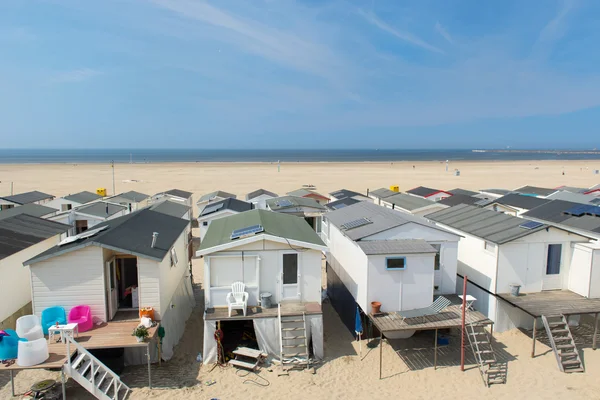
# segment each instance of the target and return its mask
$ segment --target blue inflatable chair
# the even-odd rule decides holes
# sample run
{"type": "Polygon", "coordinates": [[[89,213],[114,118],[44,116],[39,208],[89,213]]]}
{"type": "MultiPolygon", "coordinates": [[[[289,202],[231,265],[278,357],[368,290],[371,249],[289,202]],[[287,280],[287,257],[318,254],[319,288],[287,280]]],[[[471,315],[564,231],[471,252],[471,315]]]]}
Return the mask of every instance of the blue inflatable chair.
{"type": "Polygon", "coordinates": [[[57,323],[61,325],[67,324],[67,320],[66,313],[64,308],[59,306],[53,306],[55,307],[50,307],[42,311],[41,325],[42,325],[44,335],[48,335],[48,329],[57,323]]]}
{"type": "Polygon", "coordinates": [[[28,341],[25,339],[20,339],[15,331],[10,329],[5,329],[4,332],[9,336],[1,335],[0,333],[0,360],[16,359],[18,354],[18,341],[28,341]]]}

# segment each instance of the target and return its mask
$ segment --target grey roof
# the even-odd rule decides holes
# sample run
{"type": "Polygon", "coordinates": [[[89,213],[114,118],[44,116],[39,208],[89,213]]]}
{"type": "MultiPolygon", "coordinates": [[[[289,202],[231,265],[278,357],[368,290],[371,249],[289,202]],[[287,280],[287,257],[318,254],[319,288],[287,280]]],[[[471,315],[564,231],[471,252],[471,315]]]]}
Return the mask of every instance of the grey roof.
{"type": "Polygon", "coordinates": [[[547,199],[568,201],[577,203],[588,204],[592,203],[596,197],[591,195],[587,195],[580,193],[568,191],[562,189],[548,196],[547,195],[547,199]]]}
{"type": "Polygon", "coordinates": [[[397,207],[410,211],[415,210],[426,207],[436,204],[434,201],[424,198],[410,195],[402,193],[398,193],[394,195],[383,199],[383,201],[393,204],[397,207]]]}
{"type": "Polygon", "coordinates": [[[149,198],[150,196],[146,194],[134,191],[129,191],[120,194],[112,198],[111,197],[111,201],[127,203],[132,202],[140,202],[144,200],[149,198]],[[120,199],[124,199],[128,201],[123,201],[120,199]],[[116,199],[118,200],[113,200],[116,199]]]}
{"type": "Polygon", "coordinates": [[[437,202],[438,203],[450,207],[461,204],[465,204],[474,205],[479,202],[483,201],[487,201],[489,200],[482,199],[468,195],[457,193],[452,196],[448,197],[437,202]]]}
{"type": "Polygon", "coordinates": [[[405,239],[401,240],[386,240],[362,241],[356,242],[366,255],[389,255],[414,254],[437,253],[437,250],[423,239],[405,239]]]}
{"type": "Polygon", "coordinates": [[[305,197],[315,196],[320,197],[325,199],[329,199],[328,197],[321,194],[313,190],[308,189],[304,188],[300,188],[287,193],[286,194],[290,196],[305,197]]]}
{"type": "Polygon", "coordinates": [[[597,185],[592,186],[585,191],[584,193],[588,193],[593,191],[598,190],[600,189],[600,184],[595,184],[597,185]]]}
{"type": "MultiPolygon", "coordinates": [[[[187,227],[190,222],[179,218],[171,216],[145,208],[141,210],[104,222],[93,227],[94,230],[107,226],[104,230],[100,231],[95,235],[60,246],[55,246],[23,263],[26,265],[35,263],[91,245],[94,245],[160,261],[166,256],[176,240],[187,227]],[[159,233],[155,246],[151,247],[153,232],[159,233]]],[[[186,257],[180,253],[179,257],[186,257]]]]}
{"type": "Polygon", "coordinates": [[[175,217],[182,218],[190,209],[190,207],[184,204],[177,202],[165,200],[158,203],[154,204],[149,207],[151,210],[175,217]]]}
{"type": "Polygon", "coordinates": [[[514,192],[539,196],[547,196],[555,192],[557,190],[556,189],[531,186],[524,186],[514,190],[514,192]]]}
{"type": "Polygon", "coordinates": [[[255,198],[261,195],[267,195],[274,198],[279,196],[275,193],[261,188],[246,194],[245,198],[246,200],[250,200],[255,198]]]}
{"type": "Polygon", "coordinates": [[[460,188],[456,188],[454,189],[446,191],[454,195],[459,195],[474,196],[478,194],[479,194],[479,192],[468,190],[460,188]]]}
{"type": "Polygon", "coordinates": [[[524,195],[516,193],[511,193],[494,200],[493,203],[497,203],[503,205],[529,210],[539,206],[548,202],[550,200],[547,200],[533,196],[528,195],[524,195]]]}
{"type": "Polygon", "coordinates": [[[64,196],[64,199],[70,201],[80,204],[85,204],[95,200],[101,199],[103,197],[101,196],[96,194],[88,191],[83,191],[81,192],[64,196]]]}
{"type": "Polygon", "coordinates": [[[352,197],[347,197],[325,204],[325,207],[330,210],[335,210],[341,208],[360,202],[361,200],[356,199],[352,197]]]}
{"type": "Polygon", "coordinates": [[[91,204],[78,207],[74,209],[74,211],[83,213],[85,214],[103,218],[106,218],[115,214],[119,212],[127,209],[127,207],[121,205],[105,202],[107,201],[100,201],[91,204]]]}
{"type": "MultiPolygon", "coordinates": [[[[21,214],[4,219],[0,221],[0,260],[19,252],[33,245],[67,231],[72,227],[64,224],[39,218],[25,214],[21,214]]],[[[1,279],[9,279],[7,275],[1,279]]]]}
{"type": "Polygon", "coordinates": [[[0,220],[8,218],[17,215],[24,214],[36,217],[42,217],[59,211],[53,208],[37,204],[32,203],[0,211],[0,220]]]}
{"type": "Polygon", "coordinates": [[[329,194],[339,200],[345,198],[349,198],[357,196],[364,196],[363,194],[353,191],[345,189],[341,189],[330,193],[329,194]]]}
{"type": "Polygon", "coordinates": [[[437,189],[430,188],[428,187],[420,186],[406,191],[406,193],[408,193],[416,196],[427,197],[440,192],[444,192],[444,191],[437,189]]]}
{"type": "Polygon", "coordinates": [[[188,199],[192,197],[193,193],[191,192],[186,191],[178,189],[172,189],[165,192],[163,193],[166,194],[171,195],[175,197],[183,198],[184,199],[188,199]]]}
{"type": "Polygon", "coordinates": [[[267,199],[266,203],[269,208],[274,211],[282,210],[291,208],[304,207],[309,207],[314,208],[320,210],[327,210],[324,206],[320,204],[314,199],[305,197],[291,196],[276,197],[278,198],[267,199]],[[291,204],[282,204],[287,200],[291,204]]]}
{"type": "Polygon", "coordinates": [[[589,190],[590,189],[578,187],[566,186],[562,185],[564,186],[557,187],[556,190],[565,191],[573,193],[582,193],[582,194],[589,190]]]}
{"type": "Polygon", "coordinates": [[[0,198],[20,205],[32,203],[48,199],[53,199],[55,196],[38,191],[30,191],[32,192],[27,192],[15,195],[7,196],[0,197],[0,198]]]}
{"type": "Polygon", "coordinates": [[[583,231],[592,232],[596,238],[600,233],[600,217],[587,214],[577,217],[564,212],[575,207],[581,206],[581,203],[572,202],[560,200],[552,200],[552,201],[528,211],[523,216],[546,222],[553,224],[559,224],[565,227],[568,227],[583,231]]]}
{"type": "Polygon", "coordinates": [[[393,195],[398,194],[399,193],[386,188],[381,188],[369,192],[369,196],[373,196],[381,199],[389,197],[393,195]]]}
{"type": "Polygon", "coordinates": [[[494,202],[494,199],[480,199],[472,204],[480,207],[484,207],[494,202]]]}
{"type": "Polygon", "coordinates": [[[497,244],[503,244],[528,235],[546,228],[546,224],[533,229],[526,229],[519,226],[527,222],[527,220],[501,213],[468,205],[459,205],[426,215],[428,219],[455,229],[497,244]]]}
{"type": "Polygon", "coordinates": [[[234,194],[218,190],[204,195],[199,198],[198,203],[209,201],[217,197],[224,198],[222,199],[229,198],[236,198],[236,195],[234,194]]]}
{"type": "Polygon", "coordinates": [[[511,192],[510,190],[495,188],[491,188],[487,189],[481,189],[480,192],[482,192],[494,194],[502,196],[507,194],[511,192]]]}
{"type": "Polygon", "coordinates": [[[325,214],[325,218],[332,224],[340,229],[347,236],[351,239],[357,241],[369,236],[409,223],[415,223],[435,229],[442,230],[437,227],[423,218],[400,212],[376,205],[370,202],[360,202],[325,214]],[[368,219],[370,223],[348,230],[344,230],[341,226],[349,222],[361,219],[362,218],[368,219]]]}
{"type": "Polygon", "coordinates": [[[227,198],[222,200],[208,204],[204,208],[200,213],[200,217],[202,217],[218,212],[225,210],[229,210],[237,212],[241,212],[248,211],[252,209],[252,204],[244,201],[233,198],[227,198]],[[223,205],[219,208],[215,207],[220,204],[223,205]]]}

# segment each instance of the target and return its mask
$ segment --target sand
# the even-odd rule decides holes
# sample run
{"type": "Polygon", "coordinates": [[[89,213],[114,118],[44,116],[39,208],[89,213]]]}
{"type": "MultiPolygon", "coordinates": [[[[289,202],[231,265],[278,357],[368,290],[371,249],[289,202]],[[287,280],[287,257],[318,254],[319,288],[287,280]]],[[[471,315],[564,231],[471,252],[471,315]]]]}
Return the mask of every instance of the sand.
{"type": "MultiPolygon", "coordinates": [[[[465,373],[459,369],[458,331],[451,334],[451,347],[440,348],[439,369],[432,368],[432,333],[424,333],[414,337],[407,350],[405,342],[394,341],[383,345],[383,379],[379,380],[379,347],[370,350],[365,339],[362,343],[362,359],[358,354],[359,346],[328,303],[324,305],[326,359],[316,367],[315,374],[292,370],[287,377],[263,368],[258,375],[238,376],[233,368],[207,368],[194,360],[202,347],[202,306],[201,302],[188,321],[185,332],[172,360],[159,367],[153,365],[154,389],[148,389],[145,366],[127,368],[121,377],[134,389],[130,399],[281,399],[343,399],[366,398],[380,399],[483,398],[497,399],[516,398],[543,399],[547,398],[600,399],[600,352],[592,351],[588,324],[580,327],[585,339],[581,347],[586,374],[566,374],[559,372],[554,356],[544,344],[537,342],[537,358],[530,358],[531,340],[524,331],[514,330],[496,335],[498,358],[508,363],[508,382],[485,389],[478,370],[470,362],[465,373]],[[203,384],[209,380],[217,381],[212,387],[203,384]],[[264,387],[247,379],[269,385],[264,387]]],[[[600,167],[600,162],[561,162],[528,162],[452,163],[451,169],[460,168],[461,177],[445,171],[445,165],[433,162],[381,164],[367,163],[344,163],[282,164],[281,172],[272,164],[179,164],[117,165],[115,172],[117,191],[135,190],[151,194],[172,188],[194,191],[195,196],[218,189],[230,191],[240,196],[259,187],[282,193],[310,183],[323,193],[342,188],[360,191],[398,184],[402,191],[421,184],[443,189],[496,187],[513,188],[527,184],[548,187],[563,185],[587,187],[600,182],[600,177],[591,171],[600,167]]],[[[35,189],[61,196],[69,193],[105,187],[112,192],[111,170],[109,165],[0,165],[0,194],[8,193],[10,180],[14,182],[16,193],[35,189]]],[[[29,370],[16,374],[16,391],[23,394],[34,381],[59,377],[56,372],[29,370]]],[[[74,399],[92,399],[87,393],[75,383],[69,381],[67,396],[74,399]]],[[[10,398],[9,376],[0,376],[0,398],[10,398]]],[[[203,260],[193,260],[194,277],[202,278],[203,260]]],[[[201,282],[196,282],[196,294],[201,298],[201,282]]]]}

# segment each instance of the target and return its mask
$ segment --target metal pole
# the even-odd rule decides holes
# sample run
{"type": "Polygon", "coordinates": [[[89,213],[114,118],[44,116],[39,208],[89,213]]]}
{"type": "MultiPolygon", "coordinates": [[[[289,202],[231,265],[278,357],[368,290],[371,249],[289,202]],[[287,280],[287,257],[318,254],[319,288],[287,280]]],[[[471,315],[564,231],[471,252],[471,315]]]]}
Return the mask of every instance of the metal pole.
{"type": "Polygon", "coordinates": [[[384,333],[380,332],[380,344],[379,342],[380,348],[380,352],[379,375],[379,379],[383,378],[382,377],[382,356],[383,338],[383,334],[384,333]]]}
{"type": "Polygon", "coordinates": [[[597,348],[597,344],[598,326],[599,315],[597,312],[595,315],[595,324],[593,340],[593,350],[596,350],[597,348]]]}
{"type": "Polygon", "coordinates": [[[148,342],[147,347],[147,355],[148,371],[149,389],[152,389],[151,370],[151,366],[150,349],[150,345],[148,342]]]}
{"type": "MultiPolygon", "coordinates": [[[[62,399],[65,400],[66,400],[66,390],[65,379],[65,375],[64,370],[65,366],[63,364],[63,367],[61,369],[61,376],[62,394],[62,399]]],[[[70,358],[70,357],[68,354],[67,356],[70,358]]]]}
{"type": "Polygon", "coordinates": [[[15,397],[14,381],[13,370],[10,370],[10,376],[11,386],[12,396],[15,397]]]}
{"type": "Polygon", "coordinates": [[[465,355],[465,334],[466,328],[465,323],[466,303],[467,281],[467,277],[465,274],[463,282],[462,315],[462,320],[461,324],[462,328],[461,333],[461,371],[464,371],[465,355]]]}
{"type": "Polygon", "coordinates": [[[434,352],[434,370],[436,370],[437,366],[437,357],[438,339],[438,330],[436,327],[435,331],[435,335],[434,352]]]}
{"type": "Polygon", "coordinates": [[[114,161],[115,160],[111,161],[112,173],[112,177],[113,191],[113,195],[116,195],[115,184],[115,176],[114,165],[114,161]]]}
{"type": "Polygon", "coordinates": [[[11,181],[10,187],[10,191],[11,197],[14,193],[13,192],[14,186],[14,182],[11,181]]]}
{"type": "Polygon", "coordinates": [[[531,358],[534,358],[535,356],[535,351],[536,333],[536,329],[537,319],[538,318],[534,317],[533,326],[532,343],[532,347],[531,358]]]}

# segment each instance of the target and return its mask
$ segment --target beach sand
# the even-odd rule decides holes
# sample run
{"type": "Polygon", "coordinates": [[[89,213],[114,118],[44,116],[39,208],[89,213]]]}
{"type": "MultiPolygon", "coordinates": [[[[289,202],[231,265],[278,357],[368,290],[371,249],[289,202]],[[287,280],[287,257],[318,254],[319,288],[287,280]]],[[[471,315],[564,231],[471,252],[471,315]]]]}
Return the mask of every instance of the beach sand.
{"type": "MultiPolygon", "coordinates": [[[[508,362],[508,380],[506,384],[485,388],[478,371],[470,361],[465,372],[460,372],[458,347],[459,337],[455,330],[450,337],[451,346],[440,348],[437,371],[433,367],[433,335],[424,332],[412,339],[411,348],[395,352],[406,346],[398,340],[383,344],[383,379],[379,380],[379,347],[370,350],[365,339],[362,343],[362,360],[358,353],[359,346],[328,304],[324,304],[325,342],[326,359],[317,366],[315,374],[292,370],[288,376],[278,376],[276,371],[262,369],[258,376],[239,377],[234,368],[206,367],[195,361],[197,353],[202,351],[202,306],[201,302],[188,321],[184,336],[176,349],[174,358],[160,367],[152,366],[155,389],[147,389],[147,372],[145,366],[127,368],[121,377],[133,388],[131,399],[330,399],[421,399],[442,398],[447,399],[482,398],[497,399],[516,398],[543,399],[547,398],[600,399],[600,351],[591,350],[590,325],[583,325],[579,328],[584,334],[583,358],[586,368],[584,374],[566,374],[559,372],[554,356],[544,344],[537,342],[537,358],[530,358],[531,340],[524,331],[514,330],[495,335],[498,342],[496,348],[500,360],[508,362]],[[206,387],[205,382],[214,379],[217,383],[206,387]]],[[[445,171],[445,164],[431,162],[382,164],[364,163],[344,163],[282,164],[280,173],[273,164],[182,164],[116,165],[115,172],[117,192],[135,190],[150,194],[174,188],[192,191],[196,196],[219,189],[235,193],[239,196],[261,187],[281,194],[305,184],[313,184],[323,193],[344,188],[360,191],[398,184],[402,191],[420,185],[444,189],[459,187],[470,189],[489,187],[515,188],[527,184],[548,187],[563,185],[587,187],[600,182],[600,176],[591,173],[600,166],[600,162],[581,161],[557,162],[524,162],[454,163],[449,167],[461,170],[461,177],[445,171]]],[[[15,185],[15,193],[38,189],[58,196],[103,187],[112,192],[112,172],[109,165],[0,165],[0,194],[6,194],[11,180],[15,185]]],[[[41,379],[58,378],[58,372],[27,370],[15,374],[16,393],[24,393],[30,385],[41,379]]],[[[67,396],[74,399],[92,399],[80,386],[69,381],[67,396]]],[[[202,260],[193,260],[197,296],[201,299],[202,260]]],[[[0,376],[0,398],[10,398],[9,376],[0,376]]],[[[472,360],[469,347],[467,361],[472,360]]]]}

